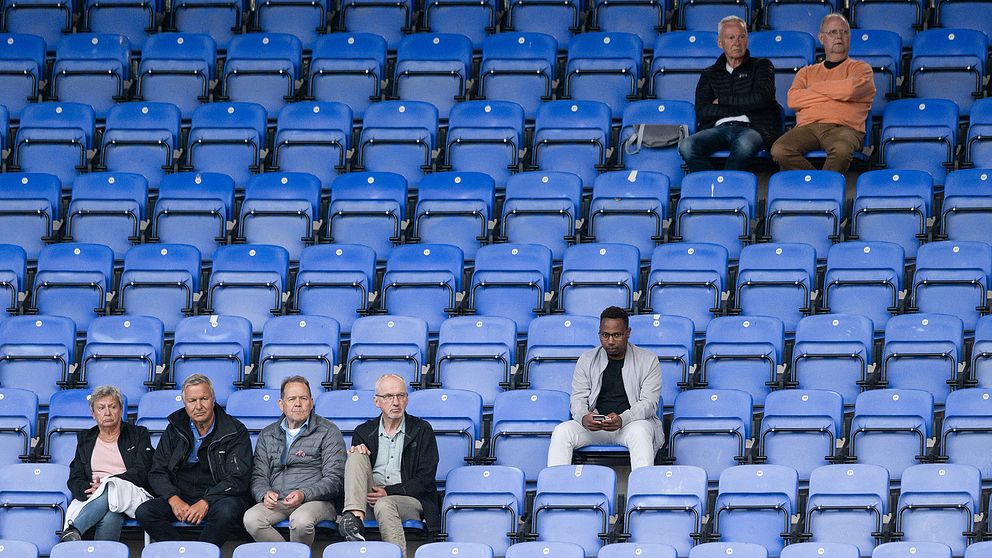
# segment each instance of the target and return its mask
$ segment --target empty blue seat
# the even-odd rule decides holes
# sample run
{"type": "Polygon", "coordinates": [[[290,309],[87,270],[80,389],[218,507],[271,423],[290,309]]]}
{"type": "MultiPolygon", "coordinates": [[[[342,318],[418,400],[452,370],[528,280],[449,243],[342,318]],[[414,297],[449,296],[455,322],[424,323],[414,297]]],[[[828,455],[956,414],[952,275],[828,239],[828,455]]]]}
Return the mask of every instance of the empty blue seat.
{"type": "MultiPolygon", "coordinates": [[[[70,469],[66,465],[38,463],[7,465],[0,474],[0,502],[4,503],[5,510],[0,519],[0,539],[28,540],[35,544],[42,555],[49,555],[54,545],[58,543],[57,531],[61,530],[65,512],[72,498],[66,486],[70,469]]],[[[16,545],[10,550],[19,550],[16,545]]],[[[16,554],[19,558],[26,555],[16,554]]]]}
{"type": "Polygon", "coordinates": [[[138,245],[128,251],[124,259],[124,268],[121,277],[117,308],[126,314],[138,316],[153,316],[159,319],[167,332],[173,332],[181,319],[192,314],[195,302],[199,299],[201,263],[199,252],[192,246],[179,244],[138,245]]]}
{"type": "Polygon", "coordinates": [[[973,104],[969,117],[969,123],[964,150],[964,162],[973,164],[976,168],[987,168],[992,166],[992,156],[990,156],[992,144],[992,101],[979,99],[973,104]]]}
{"type": "Polygon", "coordinates": [[[486,407],[491,409],[497,396],[505,389],[509,388],[516,361],[516,326],[510,319],[494,316],[460,316],[445,320],[441,325],[432,383],[441,388],[474,391],[480,395],[486,407]]]}
{"type": "Polygon", "coordinates": [[[565,251],[558,298],[558,309],[566,313],[576,315],[598,316],[606,306],[617,306],[631,310],[635,305],[640,293],[639,278],[640,255],[637,248],[624,244],[591,243],[572,246],[565,251]]]}
{"type": "Polygon", "coordinates": [[[892,542],[881,545],[872,553],[872,558],[905,558],[918,556],[922,558],[950,558],[952,554],[951,548],[946,544],[934,542],[892,542]]]}
{"type": "Polygon", "coordinates": [[[661,543],[672,545],[680,557],[688,556],[690,550],[704,527],[703,517],[707,515],[707,483],[706,472],[699,467],[687,466],[651,466],[638,468],[629,475],[627,487],[628,494],[624,516],[625,532],[632,544],[642,544],[649,545],[661,543]]]}
{"type": "Polygon", "coordinates": [[[473,260],[480,246],[490,239],[490,221],[494,218],[495,202],[495,183],[491,177],[483,173],[450,171],[429,174],[423,178],[418,191],[418,201],[415,209],[413,234],[416,241],[423,243],[443,243],[455,246],[461,249],[466,259],[473,260]]]}
{"type": "Polygon", "coordinates": [[[650,171],[614,171],[599,175],[594,182],[586,237],[599,242],[613,242],[631,244],[638,249],[642,258],[646,259],[663,239],[667,228],[669,197],[669,178],[663,174],[650,171]]]}
{"type": "Polygon", "coordinates": [[[970,388],[957,390],[951,393],[946,400],[944,418],[942,422],[939,442],[941,462],[969,465],[978,468],[984,482],[992,478],[992,468],[985,457],[988,453],[991,441],[989,413],[990,397],[987,388],[970,388]]]}
{"type": "Polygon", "coordinates": [[[647,147],[639,144],[638,140],[642,125],[657,125],[680,126],[680,137],[686,137],[695,132],[696,118],[691,101],[669,100],[647,100],[633,102],[624,110],[619,140],[618,164],[631,170],[659,172],[669,177],[673,190],[678,190],[685,174],[683,168],[684,163],[676,144],[665,147],[647,147]]]}
{"type": "Polygon", "coordinates": [[[390,51],[395,51],[406,34],[412,31],[414,11],[419,7],[409,0],[404,0],[386,5],[379,2],[368,0],[345,0],[340,3],[338,30],[350,33],[373,34],[381,36],[385,41],[390,51]]]}
{"type": "Polygon", "coordinates": [[[471,76],[472,42],[466,36],[443,33],[418,33],[404,38],[399,45],[394,73],[394,93],[399,100],[427,102],[435,105],[440,119],[446,120],[452,105],[465,98],[471,76]]]}
{"type": "Polygon", "coordinates": [[[557,74],[557,56],[558,44],[554,38],[541,32],[528,33],[501,33],[485,38],[479,75],[478,96],[488,101],[509,101],[517,103],[523,108],[526,119],[532,121],[543,101],[551,99],[557,74]]]}
{"type": "Polygon", "coordinates": [[[922,245],[918,253],[912,288],[911,308],[916,311],[949,314],[961,318],[965,331],[973,331],[980,316],[987,311],[987,291],[992,279],[992,248],[987,243],[971,241],[942,241],[922,245]]]}
{"type": "Polygon", "coordinates": [[[537,111],[533,143],[532,160],[536,169],[544,171],[564,171],[578,173],[586,189],[591,187],[597,173],[608,162],[610,148],[611,112],[608,106],[597,101],[577,101],[562,100],[546,102],[537,111]]]}
{"type": "Polygon", "coordinates": [[[539,317],[531,321],[527,335],[527,349],[523,366],[522,383],[533,389],[552,389],[570,393],[575,363],[583,352],[599,346],[599,317],[559,314],[539,317]]]}
{"type": "Polygon", "coordinates": [[[781,379],[780,367],[784,353],[784,324],[779,318],[766,316],[729,316],[713,319],[707,327],[706,339],[701,358],[699,384],[719,389],[738,389],[748,392],[756,406],[761,406],[772,387],[779,386],[781,379]]]}
{"type": "Polygon", "coordinates": [[[184,406],[182,392],[177,390],[158,390],[145,393],[139,401],[135,425],[143,426],[149,430],[150,438],[153,447],[157,447],[161,436],[168,426],[168,416],[173,412],[184,406]]]}
{"type": "Polygon", "coordinates": [[[751,397],[748,393],[736,390],[708,389],[696,389],[680,393],[675,400],[674,414],[669,433],[669,454],[677,465],[693,465],[706,470],[706,479],[718,479],[723,470],[747,460],[747,444],[751,437],[752,409],[751,397]]]}
{"type": "Polygon", "coordinates": [[[107,113],[105,131],[101,139],[100,166],[111,172],[141,174],[147,179],[151,188],[156,189],[166,172],[173,169],[177,155],[182,149],[180,130],[181,111],[174,104],[154,102],[135,102],[114,105],[107,113]]]}
{"type": "Polygon", "coordinates": [[[565,96],[570,99],[599,101],[606,104],[614,115],[621,115],[629,102],[637,98],[640,91],[643,43],[636,34],[615,31],[611,32],[591,32],[580,34],[570,42],[567,66],[565,72],[565,96]]]}
{"type": "Polygon", "coordinates": [[[20,462],[28,459],[31,448],[31,440],[35,435],[38,413],[38,396],[32,391],[26,389],[10,388],[0,388],[0,445],[0,463],[7,465],[20,462]]]}
{"type": "Polygon", "coordinates": [[[90,161],[90,152],[94,147],[95,113],[90,106],[78,103],[45,102],[32,104],[22,111],[20,125],[15,137],[12,156],[12,167],[23,172],[44,172],[58,176],[64,189],[68,189],[74,180],[90,161]]]}
{"type": "Polygon", "coordinates": [[[513,545],[507,549],[506,558],[582,558],[586,555],[582,546],[569,542],[542,542],[532,541],[519,543],[513,545]]]}
{"type": "Polygon", "coordinates": [[[239,212],[240,237],[250,244],[268,244],[282,247],[288,252],[290,260],[298,262],[303,248],[314,241],[314,224],[319,218],[321,187],[320,181],[312,175],[298,172],[281,172],[256,175],[250,178],[245,189],[245,197],[239,212]]]}
{"type": "Polygon", "coordinates": [[[266,146],[266,111],[261,105],[250,103],[212,103],[196,109],[193,114],[188,140],[187,162],[189,169],[198,172],[215,172],[229,175],[235,182],[236,188],[243,188],[251,174],[259,171],[259,165],[265,154],[266,146]]]}
{"type": "Polygon", "coordinates": [[[12,117],[19,118],[21,111],[30,103],[38,100],[40,84],[45,80],[45,54],[46,48],[44,40],[40,37],[28,34],[5,33],[0,35],[0,96],[0,103],[6,107],[12,117]]]}
{"type": "Polygon", "coordinates": [[[72,197],[66,217],[65,238],[75,242],[101,244],[110,248],[116,260],[122,260],[129,249],[141,241],[143,225],[147,216],[148,183],[143,175],[132,173],[99,172],[82,175],[75,180],[72,187],[72,197]]]}
{"type": "Polygon", "coordinates": [[[902,49],[910,49],[917,31],[922,28],[925,16],[923,2],[915,0],[909,2],[884,0],[856,0],[850,4],[850,16],[851,26],[860,29],[885,30],[896,33],[900,36],[902,49]]]}
{"type": "Polygon", "coordinates": [[[150,316],[104,316],[93,321],[87,332],[86,344],[80,359],[79,386],[90,386],[115,385],[135,405],[161,373],[162,365],[164,330],[161,320],[150,316]]]}
{"type": "Polygon", "coordinates": [[[498,188],[504,188],[512,173],[518,167],[520,150],[524,149],[524,109],[512,101],[460,101],[452,107],[449,114],[449,128],[446,136],[445,155],[446,169],[462,172],[469,171],[486,173],[492,177],[498,188]]]}
{"type": "Polygon", "coordinates": [[[78,5],[74,2],[65,0],[33,0],[25,4],[9,1],[2,2],[2,13],[4,24],[4,31],[14,34],[33,35],[39,37],[45,45],[49,45],[49,51],[53,51],[63,34],[71,33],[73,26],[73,16],[78,5]]]}
{"type": "Polygon", "coordinates": [[[358,169],[376,172],[394,172],[403,176],[414,189],[433,162],[433,151],[436,146],[438,123],[438,110],[428,102],[412,101],[383,101],[372,105],[366,111],[358,147],[358,169]]]}
{"type": "Polygon", "coordinates": [[[207,289],[207,305],[208,313],[239,315],[248,318],[252,323],[253,332],[260,333],[267,318],[282,311],[285,298],[282,294],[289,288],[288,279],[289,256],[286,250],[278,246],[245,244],[223,247],[217,250],[207,289]]]}
{"type": "Polygon", "coordinates": [[[76,327],[70,318],[54,316],[16,316],[0,321],[0,383],[5,388],[16,388],[29,390],[37,394],[40,405],[47,406],[51,396],[70,381],[71,368],[75,363],[75,347],[76,327]]]}
{"type": "Polygon", "coordinates": [[[951,389],[959,380],[960,363],[964,360],[963,345],[963,323],[958,317],[946,314],[930,313],[896,315],[887,322],[882,356],[880,384],[899,389],[919,389],[932,393],[935,405],[942,405],[951,389]]]}
{"type": "Polygon", "coordinates": [[[318,101],[332,101],[344,103],[350,107],[355,119],[362,119],[370,103],[381,98],[382,81],[386,79],[386,41],[381,36],[370,33],[334,33],[318,38],[314,45],[307,83],[307,94],[318,101]]]}
{"type": "Polygon", "coordinates": [[[89,34],[83,33],[64,36],[57,45],[51,85],[52,97],[63,102],[77,102],[91,105],[99,118],[104,118],[116,101],[124,100],[128,91],[130,47],[128,40],[120,35],[89,34]]]}
{"type": "Polygon", "coordinates": [[[218,49],[224,50],[242,27],[242,17],[245,12],[245,3],[241,0],[178,0],[172,4],[168,14],[168,27],[185,34],[192,33],[208,34],[215,42],[218,49]]]}
{"type": "Polygon", "coordinates": [[[351,172],[340,176],[333,182],[327,218],[327,240],[343,244],[361,244],[373,249],[379,261],[384,262],[389,256],[394,246],[400,245],[404,228],[408,191],[407,180],[400,175],[390,172],[351,172]]]}
{"type": "Polygon", "coordinates": [[[727,249],[729,260],[737,260],[745,243],[751,238],[752,222],[755,217],[757,198],[757,181],[755,175],[742,171],[705,171],[693,173],[684,179],[675,219],[675,239],[680,241],[716,243],[727,249]]]}
{"type": "Polygon", "coordinates": [[[278,404],[280,397],[280,389],[247,389],[233,392],[229,397],[225,408],[229,415],[241,421],[247,429],[254,448],[259,433],[267,426],[280,419],[281,413],[278,404]]]}
{"type": "Polygon", "coordinates": [[[823,17],[837,9],[833,1],[805,0],[798,2],[791,2],[780,0],[773,0],[764,6],[763,18],[764,28],[780,31],[785,30],[805,32],[815,37],[819,31],[819,24],[823,17]]]}
{"type": "Polygon", "coordinates": [[[837,440],[841,440],[844,423],[843,400],[837,392],[816,390],[782,390],[771,393],[766,399],[759,433],[757,462],[789,467],[796,470],[801,481],[808,481],[813,469],[833,462],[837,440]]]}
{"type": "Polygon", "coordinates": [[[579,544],[584,550],[586,556],[594,556],[602,545],[609,529],[609,516],[614,513],[616,482],[616,473],[608,467],[596,465],[563,465],[545,468],[538,477],[534,507],[533,530],[539,541],[567,541],[579,544]]]}
{"type": "Polygon", "coordinates": [[[424,319],[432,333],[437,332],[442,322],[450,315],[454,315],[459,295],[462,291],[462,274],[464,267],[464,258],[461,250],[455,246],[443,244],[420,244],[397,247],[393,250],[388,260],[382,282],[382,308],[385,312],[398,315],[414,316],[424,319]]]}
{"type": "Polygon", "coordinates": [[[430,422],[434,432],[439,459],[437,468],[436,477],[439,487],[444,487],[444,481],[450,472],[462,466],[475,455],[476,441],[481,439],[482,413],[482,398],[473,391],[450,389],[427,389],[415,391],[409,395],[409,413],[430,422]]]}
{"type": "Polygon", "coordinates": [[[925,460],[927,451],[926,441],[932,434],[934,397],[925,391],[900,389],[882,389],[867,391],[858,396],[855,405],[855,413],[850,428],[848,446],[848,457],[860,463],[884,466],[891,479],[898,481],[906,468],[925,460]]]}
{"type": "Polygon", "coordinates": [[[350,447],[352,436],[356,427],[370,419],[378,418],[382,412],[375,406],[374,390],[337,390],[319,393],[315,399],[315,412],[333,422],[342,432],[346,447],[350,447]]]}
{"type": "Polygon", "coordinates": [[[689,556],[691,558],[721,558],[725,556],[735,555],[739,558],[766,558],[769,552],[763,546],[751,543],[739,542],[714,542],[712,543],[705,543],[698,545],[691,550],[689,556]]]}
{"type": "Polygon", "coordinates": [[[134,50],[140,52],[148,38],[157,30],[158,17],[163,13],[163,3],[157,0],[140,0],[136,2],[131,2],[124,0],[113,0],[109,2],[102,2],[98,0],[86,0],[83,4],[83,21],[81,27],[95,33],[116,34],[124,36],[134,50]]]}
{"type": "Polygon", "coordinates": [[[56,223],[61,218],[61,184],[58,177],[50,174],[34,173],[2,173],[0,177],[0,234],[6,243],[14,244],[22,248],[29,260],[36,260],[41,251],[54,236],[56,223]]]}
{"type": "Polygon", "coordinates": [[[546,466],[551,434],[557,425],[570,419],[569,397],[567,393],[551,390],[517,390],[501,392],[495,398],[492,423],[492,436],[489,446],[490,455],[495,464],[521,469],[528,484],[533,485],[539,474],[546,466]]]}
{"type": "Polygon", "coordinates": [[[502,29],[514,32],[533,33],[540,33],[548,35],[554,39],[559,50],[567,50],[574,35],[580,31],[584,16],[585,4],[574,0],[567,0],[563,2],[548,2],[529,0],[513,0],[509,4],[502,29]]]}
{"type": "Polygon", "coordinates": [[[650,94],[659,99],[683,101],[693,103],[695,99],[694,91],[699,76],[723,52],[717,44],[717,32],[698,30],[695,31],[674,31],[660,34],[653,45],[653,57],[650,64],[649,87],[650,94]]]}
{"type": "Polygon", "coordinates": [[[266,113],[273,117],[295,97],[297,82],[301,77],[302,51],[301,40],[291,34],[269,32],[240,35],[232,38],[228,46],[223,76],[223,93],[226,98],[235,102],[257,103],[265,108],[266,113]]]}
{"type": "Polygon", "coordinates": [[[254,23],[261,32],[268,33],[283,33],[292,35],[299,39],[304,50],[311,50],[327,28],[329,18],[336,6],[333,2],[324,0],[317,2],[305,4],[301,4],[292,0],[264,0],[254,6],[254,23]]]}
{"type": "Polygon", "coordinates": [[[680,316],[656,314],[642,314],[629,317],[629,322],[631,331],[629,341],[637,346],[654,352],[658,355],[662,378],[662,387],[661,398],[665,412],[671,412],[675,399],[683,387],[687,386],[690,378],[694,371],[694,329],[692,320],[680,316]]]}
{"type": "Polygon", "coordinates": [[[767,548],[769,556],[777,556],[788,542],[792,516],[798,509],[799,477],[793,468],[777,465],[743,465],[726,469],[720,475],[718,492],[713,511],[714,521],[713,527],[714,535],[725,541],[750,542],[767,548]]]}
{"type": "Polygon", "coordinates": [[[350,389],[372,389],[379,376],[386,373],[398,374],[412,385],[421,385],[421,367],[427,363],[428,325],[422,318],[390,315],[388,316],[369,316],[360,318],[353,323],[344,379],[342,385],[350,389]]]}
{"type": "Polygon", "coordinates": [[[917,33],[912,43],[912,58],[909,75],[909,92],[921,98],[934,97],[952,101],[964,116],[968,115],[973,101],[984,96],[984,81],[987,77],[987,53],[990,42],[984,32],[972,29],[957,29],[945,27],[941,29],[932,29],[917,33]]]}
{"type": "Polygon", "coordinates": [[[976,558],[982,556],[989,551],[992,546],[991,541],[984,542],[977,542],[970,545],[968,547],[965,551],[965,558],[976,558]]]}
{"type": "Polygon", "coordinates": [[[556,260],[560,260],[568,246],[575,242],[578,221],[582,218],[580,213],[582,190],[582,179],[571,172],[526,172],[511,176],[507,183],[505,199],[500,217],[500,237],[512,243],[531,243],[546,246],[556,260]]]}
{"type": "Polygon", "coordinates": [[[888,168],[895,170],[913,169],[928,172],[935,184],[943,184],[948,169],[953,168],[956,156],[957,132],[959,107],[951,100],[930,98],[915,98],[893,101],[887,105],[883,115],[880,145],[880,162],[888,168]]]}
{"type": "Polygon", "coordinates": [[[543,246],[532,244],[501,244],[483,246],[476,254],[473,273],[469,290],[469,307],[479,316],[499,316],[511,319],[518,334],[525,333],[531,320],[544,310],[545,293],[550,292],[551,282],[552,259],[550,250],[543,246]]]}
{"type": "Polygon", "coordinates": [[[168,542],[157,542],[146,545],[141,553],[141,558],[172,558],[178,555],[184,555],[188,552],[193,553],[199,558],[221,558],[220,549],[211,543],[195,541],[170,541],[168,542]]]}
{"type": "Polygon", "coordinates": [[[460,543],[450,542],[436,542],[422,545],[417,550],[415,556],[418,558],[450,558],[454,557],[465,558],[493,558],[493,550],[488,544],[465,542],[460,543]]]}
{"type": "Polygon", "coordinates": [[[99,553],[99,555],[108,558],[129,558],[129,550],[126,544],[115,541],[69,541],[57,544],[52,550],[51,558],[89,558],[94,553],[99,553]]]}
{"type": "Polygon", "coordinates": [[[900,310],[903,293],[904,269],[904,250],[900,245],[889,242],[849,241],[832,246],[828,253],[827,266],[823,284],[822,308],[829,313],[863,315],[872,321],[876,331],[883,331],[889,318],[900,310]]]}
{"type": "Polygon", "coordinates": [[[279,112],[273,144],[272,164],[267,168],[287,172],[309,173],[319,179],[324,192],[329,191],[331,183],[340,173],[345,171],[350,156],[353,113],[346,104],[334,102],[298,102],[286,106],[279,112]]]}
{"type": "Polygon", "coordinates": [[[989,219],[992,214],[992,171],[981,168],[965,169],[952,172],[947,175],[944,187],[944,196],[939,217],[940,237],[956,241],[978,241],[992,244],[992,235],[989,228],[992,224],[989,219]]]}
{"type": "Polygon", "coordinates": [[[159,33],[151,36],[144,46],[136,78],[135,100],[172,103],[179,108],[184,119],[189,119],[197,107],[209,101],[209,96],[216,73],[216,57],[217,45],[210,35],[198,33],[159,33]]]}
{"type": "Polygon", "coordinates": [[[719,21],[727,15],[736,15],[749,24],[753,6],[748,2],[732,2],[728,0],[721,0],[717,2],[691,2],[677,6],[678,23],[679,28],[694,31],[702,29],[708,30],[718,26],[719,21]]]}
{"type": "Polygon", "coordinates": [[[235,183],[229,176],[214,172],[202,173],[186,172],[166,175],[162,180],[152,216],[151,233],[154,239],[165,243],[186,244],[196,247],[204,261],[211,261],[216,250],[222,245],[227,243],[228,222],[234,219],[233,213],[235,190],[235,183]]]}
{"type": "Polygon", "coordinates": [[[417,29],[422,32],[435,33],[456,34],[464,36],[470,39],[473,50],[480,51],[486,36],[494,32],[501,17],[502,4],[489,0],[470,5],[459,0],[430,0],[423,3],[423,21],[417,29]]]}
{"type": "Polygon", "coordinates": [[[899,499],[895,513],[896,522],[895,529],[901,536],[901,540],[908,543],[929,542],[942,543],[950,546],[954,555],[963,556],[965,549],[975,538],[973,517],[982,511],[982,494],[981,475],[978,469],[970,465],[941,463],[915,465],[906,469],[902,475],[899,499]]]}
{"type": "Polygon", "coordinates": [[[845,406],[852,407],[863,386],[868,385],[874,371],[873,356],[873,340],[874,328],[870,319],[864,316],[849,314],[824,314],[803,318],[799,323],[796,331],[790,372],[792,384],[803,390],[830,390],[840,395],[845,406]]]}
{"type": "Polygon", "coordinates": [[[647,543],[643,544],[633,543],[616,543],[603,546],[598,553],[597,558],[635,558],[647,553],[652,556],[657,556],[660,558],[677,558],[677,553],[675,548],[667,544],[655,543],[647,543]]]}
{"type": "Polygon", "coordinates": [[[263,330],[261,351],[259,357],[256,381],[262,387],[272,389],[280,389],[284,378],[295,375],[302,375],[309,381],[312,390],[317,391],[319,386],[330,387],[337,366],[340,337],[339,325],[334,319],[322,316],[295,315],[273,317],[266,322],[263,330]]]}
{"type": "Polygon", "coordinates": [[[655,41],[666,29],[667,12],[671,9],[671,3],[653,0],[625,0],[618,2],[610,2],[606,0],[598,0],[593,3],[592,10],[592,27],[608,32],[626,32],[634,34],[646,45],[653,45],[655,41]]]}
{"type": "Polygon", "coordinates": [[[926,236],[928,228],[927,221],[932,215],[933,177],[923,170],[877,170],[866,172],[858,177],[856,194],[853,207],[850,239],[893,242],[902,246],[907,259],[913,259],[921,242],[926,236]]]}
{"type": "Polygon", "coordinates": [[[902,40],[898,33],[892,31],[864,28],[851,31],[850,53],[851,57],[865,62],[871,65],[873,70],[873,79],[876,91],[870,111],[871,116],[876,119],[882,115],[887,104],[899,93],[903,76],[902,67],[902,40]]]}
{"type": "Polygon", "coordinates": [[[251,340],[251,322],[239,316],[194,316],[181,321],[176,327],[175,343],[172,348],[172,356],[169,368],[171,383],[179,386],[190,374],[204,374],[214,383],[214,395],[218,404],[225,405],[228,396],[244,383],[246,367],[252,365],[251,340]]]}
{"type": "Polygon", "coordinates": [[[336,244],[312,246],[304,249],[300,258],[299,270],[294,287],[294,309],[305,315],[318,315],[332,317],[339,323],[342,334],[348,334],[355,319],[365,314],[369,308],[372,296],[376,291],[375,279],[376,267],[376,254],[367,246],[357,245],[336,244]]]}
{"type": "Polygon", "coordinates": [[[273,555],[277,555],[283,558],[310,558],[311,549],[306,544],[295,542],[257,542],[253,543],[241,543],[234,550],[233,558],[268,558],[273,555]]]}
{"type": "Polygon", "coordinates": [[[661,314],[671,314],[692,319],[696,334],[704,333],[711,319],[722,312],[722,301],[727,282],[728,251],[721,245],[705,243],[675,243],[662,245],[653,250],[646,290],[646,308],[661,314]]]}
{"type": "Polygon", "coordinates": [[[31,297],[34,312],[44,315],[57,315],[72,318],[79,332],[84,332],[91,320],[106,312],[107,295],[115,290],[113,282],[113,252],[105,246],[94,244],[66,243],[51,245],[42,250],[38,260],[38,271],[35,277],[31,297]]]}
{"type": "MultiPolygon", "coordinates": [[[[885,519],[889,509],[889,473],[884,467],[868,464],[839,464],[820,467],[813,470],[809,483],[809,496],[804,519],[805,533],[813,545],[829,545],[841,543],[856,545],[855,550],[857,556],[868,556],[879,542],[884,540],[885,519]]],[[[783,554],[788,556],[791,544],[783,554]]]]}
{"type": "Polygon", "coordinates": [[[746,316],[772,316],[782,320],[787,332],[794,332],[799,321],[805,316],[813,313],[813,293],[816,289],[816,252],[810,245],[795,243],[769,243],[745,246],[741,252],[735,292],[735,310],[746,316]]]}
{"type": "Polygon", "coordinates": [[[844,221],[845,178],[842,174],[831,171],[783,171],[774,174],[769,178],[765,232],[772,242],[799,242],[814,246],[818,260],[825,260],[832,244],[838,242],[844,221]]]}
{"type": "MultiPolygon", "coordinates": [[[[788,106],[787,95],[789,90],[796,75],[801,68],[814,63],[817,44],[812,35],[804,31],[764,31],[750,34],[748,43],[749,51],[753,57],[769,58],[775,69],[775,82],[776,100],[782,108],[783,116],[791,120],[795,115],[795,111],[788,106]]],[[[818,27],[820,19],[816,18],[816,24],[818,27]]]]}

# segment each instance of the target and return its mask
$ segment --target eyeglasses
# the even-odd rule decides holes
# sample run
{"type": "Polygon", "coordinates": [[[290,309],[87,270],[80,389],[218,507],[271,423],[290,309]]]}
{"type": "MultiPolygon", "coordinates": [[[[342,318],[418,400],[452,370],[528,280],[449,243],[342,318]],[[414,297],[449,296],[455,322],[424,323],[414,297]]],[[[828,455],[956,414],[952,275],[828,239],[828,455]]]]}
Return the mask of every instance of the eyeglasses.
{"type": "Polygon", "coordinates": [[[851,32],[850,29],[834,29],[827,31],[823,31],[822,33],[830,37],[835,38],[849,36],[851,32]]]}
{"type": "Polygon", "coordinates": [[[599,332],[600,339],[609,340],[607,339],[619,340],[623,338],[626,332],[619,332],[615,333],[605,332],[599,332]]]}
{"type": "Polygon", "coordinates": [[[377,394],[374,396],[389,403],[394,400],[401,401],[407,399],[409,393],[396,393],[392,394],[377,394]]]}

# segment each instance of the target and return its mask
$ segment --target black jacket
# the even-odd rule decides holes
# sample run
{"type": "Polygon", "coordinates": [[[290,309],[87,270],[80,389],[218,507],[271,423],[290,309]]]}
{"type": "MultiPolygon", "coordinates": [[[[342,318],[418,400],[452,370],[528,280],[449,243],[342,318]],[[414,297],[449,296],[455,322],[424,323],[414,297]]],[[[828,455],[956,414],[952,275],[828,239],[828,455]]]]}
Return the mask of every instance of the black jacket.
{"type": "MultiPolygon", "coordinates": [[[[151,445],[149,432],[145,427],[133,425],[124,422],[117,442],[127,472],[116,476],[139,486],[149,489],[148,474],[154,451],[151,445]]],[[[84,501],[89,497],[85,492],[91,484],[93,473],[91,463],[92,454],[99,434],[99,427],[95,426],[87,430],[77,433],[76,453],[70,465],[70,472],[67,485],[74,499],[84,501]]]]}
{"type": "Polygon", "coordinates": [[[727,59],[722,53],[715,64],[703,71],[697,84],[695,99],[695,107],[699,129],[712,128],[719,119],[744,114],[750,119],[752,127],[761,135],[766,147],[770,146],[781,133],[782,124],[780,104],[776,101],[774,67],[768,59],[751,57],[748,51],[742,64],[729,73],[726,69],[727,59]],[[717,98],[719,104],[712,104],[717,98]]]}
{"type": "MultiPolygon", "coordinates": [[[[384,487],[388,495],[404,495],[413,497],[419,500],[423,508],[425,526],[428,532],[435,533],[440,529],[440,515],[436,477],[439,458],[434,432],[429,422],[406,413],[404,444],[401,459],[401,483],[384,487]]],[[[359,425],[354,431],[351,443],[354,447],[363,443],[371,452],[370,459],[374,466],[377,458],[380,416],[359,425]]]]}
{"type": "MultiPolygon", "coordinates": [[[[215,484],[204,494],[203,499],[210,505],[222,497],[235,496],[248,499],[253,455],[249,435],[244,424],[227,414],[221,406],[214,404],[215,424],[207,446],[208,465],[215,484]]],[[[168,416],[168,426],[161,437],[148,474],[148,481],[154,495],[167,499],[181,493],[175,484],[175,474],[188,457],[193,446],[190,419],[183,407],[168,416]]]]}

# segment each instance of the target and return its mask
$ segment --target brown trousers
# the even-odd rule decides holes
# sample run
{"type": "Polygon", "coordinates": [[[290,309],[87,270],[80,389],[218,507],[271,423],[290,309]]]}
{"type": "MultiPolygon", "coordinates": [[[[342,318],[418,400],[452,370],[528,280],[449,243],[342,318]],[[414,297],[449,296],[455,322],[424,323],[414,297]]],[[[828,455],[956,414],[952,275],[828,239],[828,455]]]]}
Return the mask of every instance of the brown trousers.
{"type": "Polygon", "coordinates": [[[771,149],[772,158],[780,165],[782,170],[814,170],[814,166],[805,157],[806,152],[823,149],[828,155],[822,169],[845,173],[849,168],[854,153],[863,146],[864,133],[844,125],[823,123],[812,123],[795,127],[781,136],[773,145],[771,149]]]}

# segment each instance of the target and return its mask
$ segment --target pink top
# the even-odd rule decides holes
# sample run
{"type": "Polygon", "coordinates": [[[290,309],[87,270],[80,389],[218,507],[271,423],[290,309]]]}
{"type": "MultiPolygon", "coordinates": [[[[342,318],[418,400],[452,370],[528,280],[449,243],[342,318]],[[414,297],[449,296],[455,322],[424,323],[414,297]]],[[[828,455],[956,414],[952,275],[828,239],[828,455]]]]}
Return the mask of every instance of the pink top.
{"type": "Polygon", "coordinates": [[[104,442],[97,438],[91,458],[91,465],[94,478],[102,481],[104,477],[125,472],[126,468],[118,446],[117,442],[104,442]]]}

